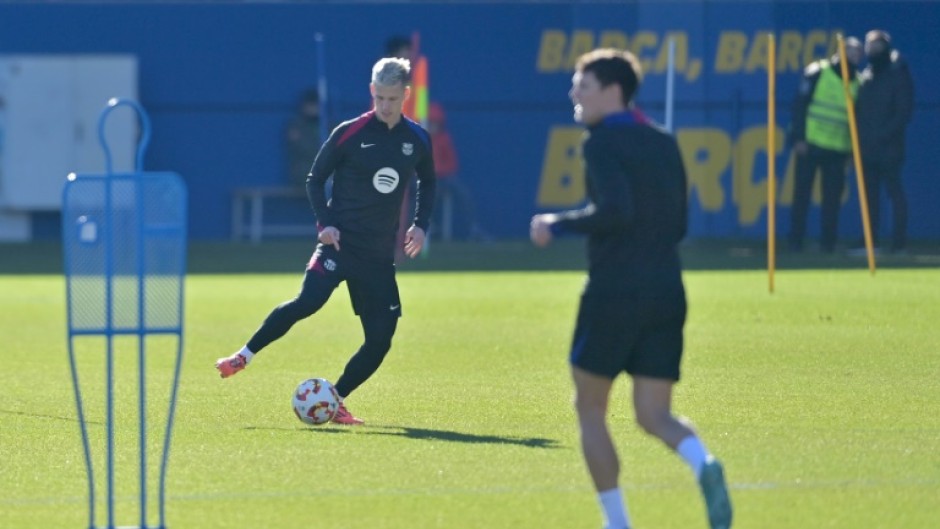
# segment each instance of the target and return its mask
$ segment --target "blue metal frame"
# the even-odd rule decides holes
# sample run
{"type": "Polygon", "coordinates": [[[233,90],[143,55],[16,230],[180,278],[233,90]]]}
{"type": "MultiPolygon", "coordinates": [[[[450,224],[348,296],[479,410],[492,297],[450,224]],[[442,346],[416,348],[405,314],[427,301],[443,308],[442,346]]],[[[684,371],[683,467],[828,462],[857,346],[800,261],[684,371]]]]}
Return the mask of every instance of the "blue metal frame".
{"type": "Polygon", "coordinates": [[[89,529],[96,529],[95,477],[75,352],[75,338],[87,336],[104,336],[106,340],[106,418],[107,529],[115,528],[115,509],[114,340],[116,336],[136,335],[138,340],[139,416],[140,529],[148,529],[147,490],[146,338],[150,335],[177,335],[177,349],[160,467],[158,501],[158,529],[165,529],[165,489],[169,452],[182,363],[184,286],[186,255],[186,190],[179,176],[172,173],[143,173],[143,160],[150,137],[150,120],[143,108],[135,101],[115,98],[110,100],[98,119],[98,135],[105,157],[106,175],[71,175],[63,191],[63,233],[67,238],[70,220],[64,215],[71,188],[77,182],[104,181],[104,222],[102,232],[98,238],[104,244],[104,325],[100,328],[79,328],[73,320],[74,301],[72,297],[72,272],[77,264],[66,239],[65,257],[68,321],[68,353],[88,478],[89,508],[89,529]],[[137,328],[121,328],[114,324],[112,283],[115,277],[114,252],[115,243],[112,188],[116,182],[134,181],[135,210],[145,212],[145,197],[141,185],[146,178],[175,178],[182,204],[181,219],[178,225],[174,224],[171,231],[177,234],[181,245],[179,254],[180,262],[176,311],[178,326],[147,326],[145,241],[149,235],[166,233],[167,227],[163,226],[148,229],[142,216],[136,226],[137,276],[137,328]],[[105,137],[105,124],[109,113],[119,106],[130,106],[137,112],[141,125],[141,137],[137,150],[135,172],[128,174],[114,174],[111,153],[105,137]]]}

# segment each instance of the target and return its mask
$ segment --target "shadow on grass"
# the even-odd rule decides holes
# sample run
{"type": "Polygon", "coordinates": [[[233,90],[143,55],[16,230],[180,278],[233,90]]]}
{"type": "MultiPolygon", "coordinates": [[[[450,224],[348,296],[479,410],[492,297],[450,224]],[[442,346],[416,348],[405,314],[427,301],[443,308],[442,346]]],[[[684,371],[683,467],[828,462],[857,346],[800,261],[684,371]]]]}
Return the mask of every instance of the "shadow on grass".
{"type": "Polygon", "coordinates": [[[348,434],[394,436],[420,440],[434,440],[472,444],[497,444],[553,449],[562,448],[558,440],[535,437],[523,437],[473,434],[453,431],[388,425],[344,426],[325,425],[314,427],[283,428],[248,426],[243,429],[250,430],[272,430],[295,431],[318,434],[348,434]]]}
{"type": "MultiPolygon", "coordinates": [[[[64,416],[45,414],[3,409],[0,409],[0,415],[9,415],[40,419],[49,419],[73,422],[78,422],[78,418],[75,416],[64,416]]],[[[92,425],[102,425],[105,424],[101,421],[90,420],[86,419],[84,423],[92,425]]]]}

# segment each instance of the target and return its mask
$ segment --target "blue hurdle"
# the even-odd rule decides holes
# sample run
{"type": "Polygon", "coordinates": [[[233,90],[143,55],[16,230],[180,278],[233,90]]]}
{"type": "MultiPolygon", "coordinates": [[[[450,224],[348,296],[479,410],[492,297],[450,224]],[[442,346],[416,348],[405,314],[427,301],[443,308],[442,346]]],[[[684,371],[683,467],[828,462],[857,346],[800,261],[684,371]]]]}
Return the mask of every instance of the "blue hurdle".
{"type": "Polygon", "coordinates": [[[139,374],[140,520],[137,529],[165,529],[166,473],[181,366],[183,341],[183,308],[187,237],[187,191],[182,178],[174,172],[143,172],[143,160],[150,138],[150,119],[138,102],[126,99],[111,99],[98,119],[98,137],[105,155],[105,174],[70,174],[63,190],[62,219],[63,248],[67,290],[68,353],[88,480],[89,529],[98,529],[96,514],[96,482],[76,359],[75,342],[80,337],[98,336],[106,338],[106,467],[107,529],[115,529],[115,492],[114,337],[136,335],[138,343],[137,361],[139,374]],[[158,499],[158,526],[148,525],[147,468],[147,446],[146,338],[152,335],[175,335],[178,341],[160,468],[158,499]],[[137,148],[135,171],[117,174],[112,168],[112,156],[105,137],[105,126],[109,113],[121,106],[128,106],[137,112],[141,127],[141,137],[137,148]]]}

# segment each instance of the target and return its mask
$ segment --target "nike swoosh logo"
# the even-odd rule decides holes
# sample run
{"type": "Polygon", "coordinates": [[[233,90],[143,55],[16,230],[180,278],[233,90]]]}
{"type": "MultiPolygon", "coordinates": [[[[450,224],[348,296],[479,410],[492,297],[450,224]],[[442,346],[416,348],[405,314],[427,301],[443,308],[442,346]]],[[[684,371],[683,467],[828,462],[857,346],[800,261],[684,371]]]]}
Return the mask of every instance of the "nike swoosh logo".
{"type": "Polygon", "coordinates": [[[390,311],[392,311],[397,310],[400,306],[400,304],[396,305],[394,305],[390,306],[390,311]]]}
{"type": "Polygon", "coordinates": [[[376,144],[371,144],[361,143],[361,148],[366,148],[374,146],[376,144]]]}

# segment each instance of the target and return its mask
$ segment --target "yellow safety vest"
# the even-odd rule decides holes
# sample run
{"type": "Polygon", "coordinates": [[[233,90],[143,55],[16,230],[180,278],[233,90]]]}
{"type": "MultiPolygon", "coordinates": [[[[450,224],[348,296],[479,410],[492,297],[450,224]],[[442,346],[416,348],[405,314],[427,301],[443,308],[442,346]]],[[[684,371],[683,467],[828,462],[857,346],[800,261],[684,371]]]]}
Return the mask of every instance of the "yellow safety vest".
{"type": "MultiPolygon", "coordinates": [[[[840,152],[851,152],[851,143],[845,96],[842,80],[833,70],[827,60],[819,61],[820,73],[807,114],[805,136],[807,143],[823,148],[840,152]]],[[[859,88],[857,79],[853,79],[849,84],[849,89],[854,102],[859,88]]]]}

